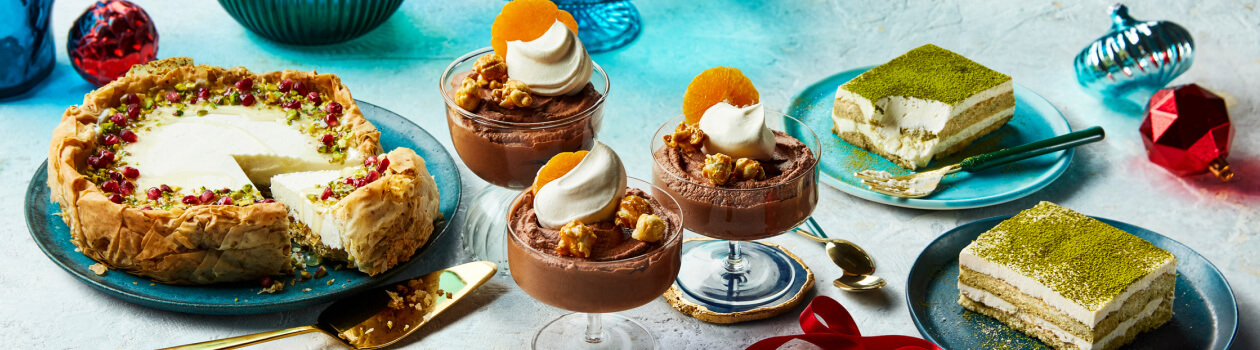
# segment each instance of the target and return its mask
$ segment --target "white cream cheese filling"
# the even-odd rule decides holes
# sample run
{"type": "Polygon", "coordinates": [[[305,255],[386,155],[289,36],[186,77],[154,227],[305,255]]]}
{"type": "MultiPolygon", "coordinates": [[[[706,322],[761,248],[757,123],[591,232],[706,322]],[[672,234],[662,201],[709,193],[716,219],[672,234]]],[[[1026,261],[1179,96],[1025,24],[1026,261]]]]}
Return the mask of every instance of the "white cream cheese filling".
{"type": "Polygon", "coordinates": [[[1154,281],[1165,274],[1175,273],[1176,259],[1170,259],[1150,273],[1144,276],[1128,286],[1125,290],[1097,310],[1091,310],[1070,300],[1036,280],[1012,270],[1006,266],[994,263],[977,256],[973,253],[970,245],[960,253],[960,266],[964,267],[1002,281],[1013,286],[1021,292],[1030,296],[1041,300],[1051,307],[1092,328],[1105,319],[1107,315],[1120,309],[1128,298],[1138,292],[1149,288],[1154,281]]]}
{"type": "Polygon", "coordinates": [[[312,232],[320,237],[322,244],[334,249],[343,249],[341,224],[331,215],[333,206],[315,202],[309,199],[308,195],[318,196],[322,194],[323,188],[316,185],[325,185],[342,177],[342,171],[336,170],[324,170],[277,175],[271,179],[271,191],[274,199],[285,205],[292,218],[306,225],[312,232]]]}
{"type": "Polygon", "coordinates": [[[889,96],[873,101],[845,89],[843,85],[838,89],[836,97],[837,101],[845,101],[855,103],[859,108],[863,116],[868,122],[872,121],[898,129],[905,129],[912,130],[919,129],[934,133],[941,132],[951,119],[979,104],[991,98],[1013,91],[1013,82],[1009,80],[977,93],[953,105],[938,101],[904,96],[889,96]]]}
{"type": "Polygon", "coordinates": [[[1049,332],[1065,343],[1071,343],[1083,350],[1088,350],[1097,347],[1101,348],[1114,339],[1125,334],[1140,321],[1154,314],[1165,299],[1161,298],[1149,301],[1137,315],[1118,324],[1116,328],[1105,336],[1093,343],[1079,337],[1036,315],[1024,312],[1016,306],[995,295],[959,282],[958,286],[961,293],[968,298],[974,301],[1012,315],[1029,325],[1049,332]]]}

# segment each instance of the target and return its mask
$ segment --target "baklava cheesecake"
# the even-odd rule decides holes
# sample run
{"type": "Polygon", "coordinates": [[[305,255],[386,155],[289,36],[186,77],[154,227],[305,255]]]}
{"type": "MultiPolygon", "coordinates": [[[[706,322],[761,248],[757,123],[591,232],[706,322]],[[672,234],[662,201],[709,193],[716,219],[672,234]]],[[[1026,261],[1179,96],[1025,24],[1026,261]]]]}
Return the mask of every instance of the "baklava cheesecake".
{"type": "MultiPolygon", "coordinates": [[[[383,155],[377,129],[364,118],[348,90],[335,75],[285,71],[256,74],[244,69],[194,65],[188,58],[172,58],[134,67],[128,74],[86,95],[83,103],[67,109],[51,140],[48,168],[52,200],[59,205],[76,246],[86,255],[108,266],[170,284],[199,284],[246,280],[291,272],[293,265],[291,243],[297,229],[290,223],[303,221],[295,215],[302,204],[268,196],[284,186],[274,186],[273,179],[289,173],[332,171],[371,164],[373,172],[352,172],[351,188],[339,187],[335,207],[378,207],[412,226],[380,228],[375,236],[406,237],[412,244],[378,249],[400,249],[382,261],[352,261],[370,275],[411,255],[428,238],[438,213],[436,184],[414,152],[400,148],[389,154],[398,164],[378,169],[383,155]]],[[[359,218],[343,217],[339,223],[361,229],[382,223],[366,223],[380,212],[359,218]]],[[[393,240],[359,242],[374,246],[393,240]]]]}

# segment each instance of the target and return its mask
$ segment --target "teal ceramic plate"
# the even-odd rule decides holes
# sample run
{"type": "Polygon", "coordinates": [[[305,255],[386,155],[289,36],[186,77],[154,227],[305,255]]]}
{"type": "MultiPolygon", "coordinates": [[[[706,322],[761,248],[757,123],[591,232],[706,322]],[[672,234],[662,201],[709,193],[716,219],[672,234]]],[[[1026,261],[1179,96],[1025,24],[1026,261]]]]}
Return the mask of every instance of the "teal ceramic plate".
{"type": "MultiPolygon", "coordinates": [[[[865,67],[838,73],[810,86],[790,100],[785,113],[801,120],[813,130],[827,151],[820,165],[823,182],[856,197],[890,205],[923,209],[951,210],[989,206],[1014,200],[1031,194],[1047,186],[1063,173],[1073,157],[1073,150],[1057,152],[975,173],[959,172],[944,178],[937,192],[927,197],[915,199],[896,198],[871,191],[852,174],[869,169],[888,171],[897,176],[911,173],[878,155],[849,144],[832,133],[832,108],[836,91],[839,86],[871,68],[865,67]]],[[[928,166],[933,168],[955,163],[969,156],[981,154],[1053,137],[1071,132],[1069,125],[1060,112],[1044,98],[1015,83],[1014,92],[1017,101],[1015,115],[1007,125],[976,141],[966,149],[945,159],[935,161],[928,166]]],[[[794,135],[799,131],[787,130],[794,135]]]]}
{"type": "MultiPolygon", "coordinates": [[[[119,271],[111,271],[99,277],[88,269],[95,261],[76,251],[68,228],[58,216],[61,208],[50,202],[46,164],[37,171],[28,188],[26,196],[26,219],[33,238],[47,256],[72,275],[106,294],[141,305],[174,311],[207,314],[256,314],[289,310],[326,303],[384,283],[394,275],[423,258],[423,254],[449,230],[449,220],[454,217],[459,203],[461,182],[457,168],[451,156],[435,138],[410,120],[385,109],[362,101],[357,102],[363,113],[381,132],[381,143],[387,151],[399,146],[411,148],[425,159],[427,168],[434,177],[440,193],[440,209],[445,219],[439,221],[433,234],[426,245],[421,247],[410,260],[379,275],[370,277],[353,269],[331,270],[332,264],[327,264],[328,276],[287,286],[283,292],[272,294],[259,294],[259,282],[228,283],[205,286],[179,286],[156,284],[147,279],[119,271]],[[325,283],[330,279],[337,280],[332,286],[325,283]]],[[[316,267],[306,269],[313,273],[316,267]]]]}
{"type": "MultiPolygon", "coordinates": [[[[963,225],[945,233],[928,245],[918,257],[909,273],[906,293],[912,319],[923,336],[946,349],[1020,349],[1045,348],[1041,342],[988,317],[965,310],[958,304],[958,254],[974,239],[1010,216],[985,219],[963,225]]],[[[1130,233],[1174,254],[1178,261],[1173,320],[1152,331],[1140,334],[1126,349],[1229,349],[1237,330],[1238,320],[1236,300],[1224,276],[1207,260],[1183,244],[1154,232],[1121,222],[1097,218],[1108,224],[1130,233]]]]}

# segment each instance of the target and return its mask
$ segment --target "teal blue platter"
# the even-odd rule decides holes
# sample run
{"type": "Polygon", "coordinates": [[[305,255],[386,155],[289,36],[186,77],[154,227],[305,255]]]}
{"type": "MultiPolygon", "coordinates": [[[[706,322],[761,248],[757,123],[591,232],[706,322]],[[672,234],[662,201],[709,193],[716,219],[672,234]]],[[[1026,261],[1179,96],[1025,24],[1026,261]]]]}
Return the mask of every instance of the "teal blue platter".
{"type": "MultiPolygon", "coordinates": [[[[358,105],[365,117],[374,124],[381,133],[381,144],[387,151],[400,146],[411,148],[425,160],[427,169],[435,179],[440,195],[439,207],[442,214],[429,241],[407,261],[377,276],[369,276],[351,268],[332,270],[334,264],[324,263],[328,276],[285,286],[283,291],[272,294],[257,294],[262,288],[258,282],[227,283],[202,286],[181,286],[156,283],[144,278],[119,271],[111,271],[100,277],[87,268],[96,262],[75,250],[68,228],[58,215],[61,208],[50,202],[46,164],[37,169],[27,190],[25,202],[27,225],[36,243],[47,256],[73,276],[107,295],[145,306],[186,313],[243,315],[285,311],[327,303],[385,283],[395,275],[424,258],[424,254],[450,229],[449,221],[454,217],[460,201],[461,180],[454,159],[435,138],[410,120],[383,108],[358,100],[358,105]],[[330,278],[337,280],[332,286],[326,283],[330,278]]],[[[305,270],[314,273],[318,266],[312,266],[305,270]]],[[[294,277],[280,277],[286,282],[294,277]]]]}
{"type": "MultiPolygon", "coordinates": [[[[1060,151],[974,173],[960,172],[945,177],[937,191],[930,196],[916,199],[906,199],[881,194],[870,190],[853,174],[867,169],[882,170],[899,176],[912,173],[877,155],[845,142],[833,133],[832,109],[837,87],[873,67],[865,67],[837,73],[808,87],[791,99],[784,113],[802,120],[817,135],[826,152],[819,166],[822,182],[856,197],[884,204],[919,209],[948,210],[982,207],[1008,202],[1031,194],[1049,185],[1066,170],[1074,154],[1072,150],[1060,151]]],[[[933,161],[927,170],[959,162],[967,157],[1000,150],[1069,133],[1071,129],[1062,114],[1046,99],[1019,84],[1014,84],[1014,94],[1017,100],[1014,116],[1006,125],[974,142],[964,150],[944,159],[933,161]]],[[[789,134],[798,135],[803,131],[788,129],[789,134]]]]}
{"type": "MultiPolygon", "coordinates": [[[[1011,216],[984,219],[963,225],[945,233],[928,245],[918,257],[909,273],[906,291],[907,301],[913,321],[924,338],[946,349],[1041,349],[1048,348],[1040,341],[1008,327],[995,319],[965,310],[958,304],[959,292],[957,286],[959,272],[958,255],[972,240],[1011,216]]],[[[1238,323],[1238,312],[1236,300],[1228,283],[1220,271],[1205,258],[1181,243],[1152,231],[1121,222],[1102,218],[1097,219],[1145,240],[1174,254],[1178,260],[1173,319],[1155,330],[1140,334],[1124,349],[1229,349],[1237,331],[1238,323]]]]}

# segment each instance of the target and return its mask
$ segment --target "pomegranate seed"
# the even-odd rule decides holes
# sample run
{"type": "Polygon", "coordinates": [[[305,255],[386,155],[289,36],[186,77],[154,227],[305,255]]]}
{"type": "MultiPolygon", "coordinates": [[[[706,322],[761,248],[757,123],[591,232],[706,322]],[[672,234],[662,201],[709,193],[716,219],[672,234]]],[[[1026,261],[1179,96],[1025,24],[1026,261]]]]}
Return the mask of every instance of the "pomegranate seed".
{"type": "Polygon", "coordinates": [[[103,191],[111,193],[116,193],[120,190],[118,182],[113,180],[110,180],[103,182],[101,187],[103,191]]]}
{"type": "Polygon", "coordinates": [[[354,178],[347,178],[342,181],[344,184],[353,185],[354,183],[354,178]]]}
{"type": "Polygon", "coordinates": [[[330,146],[333,144],[335,137],[331,134],[324,134],[321,139],[321,140],[325,145],[330,146]]]}
{"type": "Polygon", "coordinates": [[[132,104],[128,106],[127,111],[127,115],[129,119],[137,119],[142,109],[139,104],[132,104]]]}
{"type": "Polygon", "coordinates": [[[257,101],[252,93],[246,93],[241,96],[241,105],[246,107],[251,106],[257,101]]]}
{"type": "Polygon", "coordinates": [[[233,200],[229,197],[223,197],[217,202],[215,203],[218,205],[233,205],[233,200]]]}
{"type": "Polygon", "coordinates": [[[269,199],[264,199],[259,202],[261,203],[273,203],[276,201],[272,199],[267,198],[269,199]]]}
{"type": "Polygon", "coordinates": [[[331,114],[341,114],[343,109],[341,104],[337,102],[333,101],[325,105],[325,111],[331,114]]]}
{"type": "Polygon", "coordinates": [[[294,91],[298,93],[298,95],[307,95],[308,91],[306,86],[302,81],[298,81],[294,83],[292,87],[294,91]]]}
{"type": "Polygon", "coordinates": [[[130,182],[121,182],[121,186],[119,193],[120,193],[125,196],[127,195],[131,195],[134,191],[135,187],[134,183],[130,182]]]}
{"type": "Polygon", "coordinates": [[[366,177],[365,178],[366,182],[372,182],[380,178],[380,174],[378,171],[374,170],[370,170],[366,177]]]}
{"type": "Polygon", "coordinates": [[[105,149],[101,149],[97,155],[100,159],[102,163],[107,165],[112,163],[114,160],[115,154],[110,151],[105,149]]]}
{"type": "Polygon", "coordinates": [[[140,173],[138,169],[134,168],[135,167],[126,166],[125,168],[124,166],[122,173],[126,178],[130,179],[134,179],[140,176],[140,173]]]}
{"type": "Polygon", "coordinates": [[[209,89],[205,87],[202,87],[197,90],[196,95],[199,100],[204,101],[208,101],[210,96],[210,94],[209,89]]]}
{"type": "Polygon", "coordinates": [[[195,205],[200,204],[199,200],[196,196],[190,195],[186,195],[188,196],[183,197],[181,201],[182,203],[190,205],[195,205]]]}
{"type": "Polygon", "coordinates": [[[130,143],[134,143],[138,141],[138,137],[135,133],[130,130],[122,130],[119,135],[122,140],[130,143]]]}
{"type": "Polygon", "coordinates": [[[125,198],[121,195],[117,194],[112,194],[107,198],[112,202],[118,204],[122,203],[124,199],[125,198]]]}
{"type": "Polygon", "coordinates": [[[321,200],[326,200],[330,197],[332,196],[333,192],[330,186],[329,188],[325,188],[320,197],[321,200]]]}
{"type": "Polygon", "coordinates": [[[112,171],[108,173],[108,176],[113,180],[118,182],[122,182],[126,180],[125,179],[124,176],[120,173],[118,172],[112,171]]]}
{"type": "Polygon", "coordinates": [[[177,103],[181,101],[181,97],[177,91],[170,91],[165,95],[165,99],[169,102],[173,103],[177,103]]]}
{"type": "Polygon", "coordinates": [[[278,86],[278,90],[283,93],[286,93],[291,90],[292,87],[294,83],[293,80],[289,79],[284,79],[278,86]]]}
{"type": "Polygon", "coordinates": [[[198,199],[202,203],[209,203],[213,201],[216,197],[216,196],[213,191],[207,189],[203,191],[203,192],[198,199]]]}
{"type": "Polygon", "coordinates": [[[97,156],[89,156],[87,159],[87,163],[92,167],[97,168],[101,168],[106,164],[102,164],[101,158],[97,156]]]}
{"type": "Polygon", "coordinates": [[[235,83],[234,86],[237,90],[243,92],[252,90],[253,84],[252,79],[247,77],[240,80],[235,83]]]}
{"type": "Polygon", "coordinates": [[[373,155],[369,155],[364,161],[364,165],[370,167],[374,165],[377,161],[377,157],[373,155]]]}
{"type": "Polygon", "coordinates": [[[117,135],[106,135],[104,138],[104,144],[107,145],[114,145],[119,144],[120,140],[117,135]]]}
{"type": "Polygon", "coordinates": [[[220,190],[219,191],[227,193],[229,193],[232,191],[228,188],[224,188],[220,190]]]}
{"type": "Polygon", "coordinates": [[[128,93],[128,94],[123,95],[120,101],[126,105],[137,104],[141,103],[139,97],[135,94],[128,93]]]}
{"type": "Polygon", "coordinates": [[[286,109],[298,109],[301,107],[301,103],[299,101],[295,100],[289,100],[291,101],[286,101],[282,103],[282,107],[286,109]]]}
{"type": "Polygon", "coordinates": [[[172,188],[165,184],[164,184],[160,186],[161,191],[164,192],[173,192],[172,188]]]}
{"type": "Polygon", "coordinates": [[[142,207],[141,210],[150,210],[154,209],[150,206],[144,206],[146,207],[142,207]]]}
{"type": "Polygon", "coordinates": [[[148,189],[147,194],[148,199],[152,200],[156,200],[160,198],[162,194],[162,190],[156,187],[155,187],[148,189]]]}
{"type": "Polygon", "coordinates": [[[390,162],[388,158],[385,158],[380,160],[378,166],[376,167],[376,171],[382,173],[383,173],[388,169],[390,162]]]}
{"type": "Polygon", "coordinates": [[[310,92],[307,96],[307,100],[317,105],[321,103],[322,103],[322,98],[321,98],[319,93],[317,92],[310,92]]]}
{"type": "Polygon", "coordinates": [[[325,124],[329,127],[335,127],[340,124],[339,123],[338,119],[336,114],[329,114],[325,116],[324,120],[325,124]]]}
{"type": "Polygon", "coordinates": [[[120,113],[118,113],[110,117],[110,121],[116,125],[120,126],[121,127],[126,126],[128,119],[127,117],[120,113]]]}
{"type": "Polygon", "coordinates": [[[260,285],[264,287],[270,287],[272,284],[272,278],[269,276],[264,276],[260,278],[260,285]]]}

